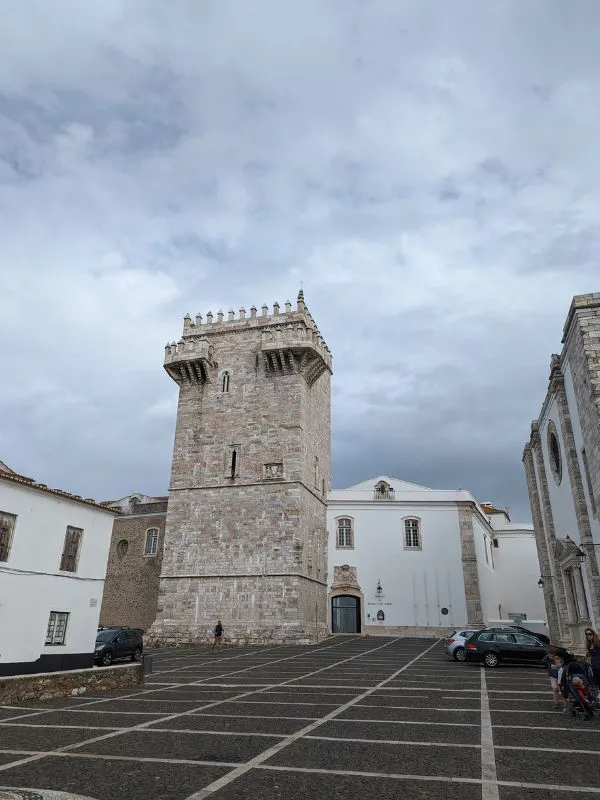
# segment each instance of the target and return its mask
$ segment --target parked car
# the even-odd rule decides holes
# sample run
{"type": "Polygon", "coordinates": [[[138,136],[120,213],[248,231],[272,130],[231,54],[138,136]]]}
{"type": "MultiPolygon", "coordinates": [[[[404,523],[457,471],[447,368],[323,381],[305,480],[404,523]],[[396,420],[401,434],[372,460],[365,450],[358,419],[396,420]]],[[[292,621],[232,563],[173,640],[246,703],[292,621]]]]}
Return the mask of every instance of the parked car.
{"type": "Polygon", "coordinates": [[[451,656],[456,660],[462,662],[466,660],[465,648],[466,642],[478,629],[474,628],[469,629],[460,629],[457,631],[453,631],[446,640],[445,649],[445,653],[447,656],[451,656]]]}
{"type": "Polygon", "coordinates": [[[514,626],[510,626],[506,628],[502,628],[501,630],[516,631],[523,634],[531,636],[547,644],[551,643],[548,635],[542,633],[538,633],[530,630],[521,626],[514,626]]]}
{"type": "Polygon", "coordinates": [[[487,667],[497,667],[501,662],[516,663],[524,663],[542,665],[548,653],[548,644],[535,636],[506,628],[493,628],[476,631],[465,644],[466,661],[481,661],[487,667]]]}
{"type": "Polygon", "coordinates": [[[103,628],[97,632],[94,656],[95,663],[108,667],[114,660],[128,658],[132,661],[139,661],[143,652],[143,635],[140,629],[120,627],[113,628],[103,628]]]}

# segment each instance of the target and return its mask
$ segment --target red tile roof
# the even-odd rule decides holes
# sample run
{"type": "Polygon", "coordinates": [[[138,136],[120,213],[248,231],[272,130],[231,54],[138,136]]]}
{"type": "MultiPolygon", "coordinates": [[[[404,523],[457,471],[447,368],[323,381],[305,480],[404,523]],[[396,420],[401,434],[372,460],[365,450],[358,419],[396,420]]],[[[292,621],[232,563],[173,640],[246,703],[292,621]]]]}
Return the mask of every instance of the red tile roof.
{"type": "Polygon", "coordinates": [[[47,485],[35,482],[34,479],[12,472],[6,472],[0,469],[0,480],[6,481],[17,484],[46,493],[61,497],[91,507],[116,515],[121,513],[116,509],[109,509],[94,500],[90,498],[84,498],[59,489],[49,488],[47,485]]]}

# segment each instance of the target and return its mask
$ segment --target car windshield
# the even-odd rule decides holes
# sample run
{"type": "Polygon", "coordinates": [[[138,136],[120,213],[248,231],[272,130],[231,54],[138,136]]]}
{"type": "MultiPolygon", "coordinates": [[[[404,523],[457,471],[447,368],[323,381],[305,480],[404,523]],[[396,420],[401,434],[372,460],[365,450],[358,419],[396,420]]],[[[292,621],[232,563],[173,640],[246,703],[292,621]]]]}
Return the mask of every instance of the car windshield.
{"type": "Polygon", "coordinates": [[[110,641],[114,637],[117,632],[114,630],[104,630],[106,631],[101,631],[97,633],[96,642],[99,643],[104,643],[110,641]]]}

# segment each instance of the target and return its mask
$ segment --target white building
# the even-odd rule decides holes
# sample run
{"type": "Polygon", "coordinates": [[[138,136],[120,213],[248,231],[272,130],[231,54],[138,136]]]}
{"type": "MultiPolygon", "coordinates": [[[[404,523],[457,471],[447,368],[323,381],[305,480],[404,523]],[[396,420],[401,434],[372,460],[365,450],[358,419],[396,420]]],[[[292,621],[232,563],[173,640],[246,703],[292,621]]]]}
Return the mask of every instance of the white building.
{"type": "Polygon", "coordinates": [[[92,666],[94,648],[115,511],[83,498],[36,483],[31,479],[17,474],[3,464],[0,468],[0,675],[33,673],[92,666]]]}
{"type": "Polygon", "coordinates": [[[566,646],[582,646],[586,626],[600,629],[600,292],[574,297],[563,331],[562,352],[551,357],[549,383],[539,417],[531,424],[531,435],[523,454],[541,569],[540,577],[545,597],[549,625],[552,635],[566,646]]]}
{"type": "Polygon", "coordinates": [[[519,614],[536,630],[544,631],[545,619],[543,596],[538,586],[539,570],[533,525],[511,523],[507,512],[477,502],[469,492],[435,490],[385,476],[381,476],[343,490],[330,491],[328,499],[329,563],[329,618],[332,632],[367,632],[377,630],[393,633],[442,634],[452,627],[507,622],[519,614]]]}

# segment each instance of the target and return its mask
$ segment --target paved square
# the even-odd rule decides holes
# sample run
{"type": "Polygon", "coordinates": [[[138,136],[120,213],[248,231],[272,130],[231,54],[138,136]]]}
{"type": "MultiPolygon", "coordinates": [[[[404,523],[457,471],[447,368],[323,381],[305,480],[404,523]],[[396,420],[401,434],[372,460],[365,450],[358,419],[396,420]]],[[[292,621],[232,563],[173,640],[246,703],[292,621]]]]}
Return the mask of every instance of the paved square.
{"type": "Polygon", "coordinates": [[[583,800],[600,799],[600,772],[596,766],[600,749],[600,715],[588,723],[554,710],[545,671],[535,668],[502,668],[491,670],[446,660],[440,641],[405,638],[369,637],[333,637],[313,647],[255,647],[228,649],[212,654],[208,648],[156,651],[153,672],[141,688],[0,708],[0,786],[63,791],[100,800],[159,800],[258,800],[264,796],[272,800],[354,800],[373,795],[380,800],[394,800],[403,795],[434,800],[554,800],[559,791],[583,800]]]}

